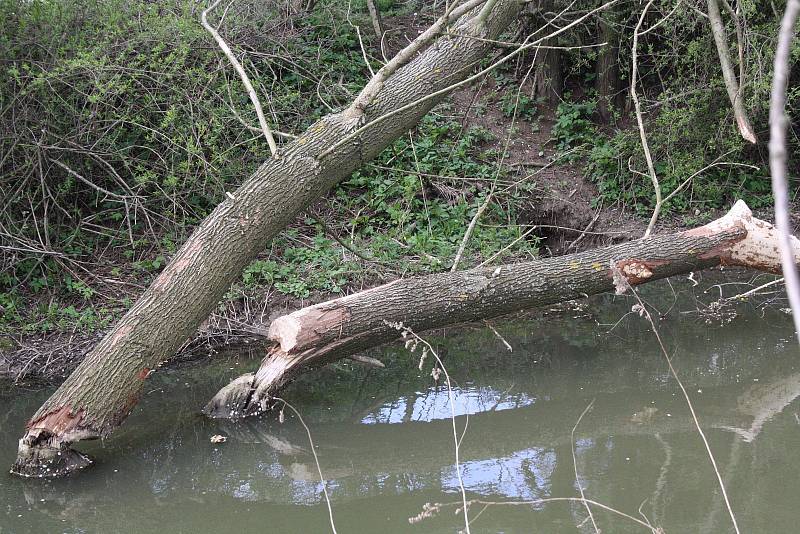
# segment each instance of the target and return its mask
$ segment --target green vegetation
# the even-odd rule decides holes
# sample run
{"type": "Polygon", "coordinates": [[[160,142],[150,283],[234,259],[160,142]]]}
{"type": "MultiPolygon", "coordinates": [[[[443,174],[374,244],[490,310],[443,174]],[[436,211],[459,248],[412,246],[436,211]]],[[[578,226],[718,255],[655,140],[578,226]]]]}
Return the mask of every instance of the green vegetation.
{"type": "MultiPolygon", "coordinates": [[[[734,199],[742,198],[753,208],[769,206],[772,202],[767,155],[769,90],[777,29],[786,2],[778,2],[769,9],[754,0],[735,2],[740,20],[744,26],[744,66],[739,65],[736,33],[728,12],[724,14],[735,67],[743,73],[745,106],[759,138],[757,146],[746,142],[737,131],[723,82],[721,68],[707,19],[691,9],[678,9],[655,31],[642,36],[638,49],[640,80],[637,91],[643,101],[645,128],[663,194],[667,195],[687,179],[710,165],[716,164],[695,176],[684,190],[664,206],[664,214],[702,211],[729,206],[734,199]]],[[[557,110],[553,134],[562,152],[572,148],[571,158],[583,160],[585,176],[597,184],[603,205],[622,204],[644,215],[650,212],[655,200],[630,104],[626,102],[614,110],[610,123],[601,124],[596,115],[598,96],[594,90],[584,90],[576,99],[567,94],[557,110]]],[[[641,6],[619,6],[607,15],[607,21],[619,31],[615,61],[620,67],[619,82],[613,91],[628,94],[630,86],[632,31],[641,12],[641,6]]],[[[592,87],[596,80],[595,66],[601,49],[570,50],[564,59],[568,86],[592,87]]],[[[650,12],[643,27],[648,28],[670,12],[672,7],[650,12]]],[[[788,114],[796,116],[800,91],[789,88],[788,114]]],[[[596,36],[588,32],[577,37],[584,43],[595,42],[596,36]]],[[[800,149],[800,141],[795,134],[790,140],[790,152],[800,149]]],[[[563,44],[575,44],[576,35],[562,37],[563,44]]],[[[796,41],[793,58],[800,57],[800,46],[796,41]]]]}
{"type": "MultiPolygon", "coordinates": [[[[193,1],[174,4],[128,1],[59,3],[0,0],[0,17],[5,21],[0,46],[5,61],[0,81],[0,126],[12,135],[0,137],[0,196],[3,200],[2,234],[16,250],[4,253],[0,285],[0,332],[42,332],[103,327],[130,304],[129,292],[108,291],[104,277],[146,286],[197,223],[270,154],[264,140],[241,124],[258,124],[253,109],[236,76],[198,21],[193,1]]],[[[495,175],[495,156],[489,149],[490,135],[478,129],[463,129],[450,118],[432,114],[412,136],[401,139],[368,168],[358,172],[334,192],[320,214],[298,222],[272,243],[265,255],[247,268],[231,299],[269,283],[279,292],[302,299],[316,292],[335,293],[376,273],[336,242],[330,232],[379,262],[392,262],[395,271],[426,272],[447,268],[463,235],[464,222],[474,215],[495,175]],[[334,221],[327,232],[317,219],[334,221]]],[[[342,108],[361,87],[368,75],[355,31],[344,23],[346,3],[317,10],[268,35],[262,25],[284,17],[267,4],[244,1],[227,12],[223,34],[239,51],[246,51],[244,64],[261,95],[270,94],[269,115],[282,131],[299,132],[332,108],[342,108]]],[[[473,236],[467,253],[482,256],[492,254],[519,236],[512,206],[494,204],[473,236]]],[[[526,241],[514,250],[535,254],[535,241],[526,241]]]]}
{"type": "MultiPolygon", "coordinates": [[[[98,329],[119,315],[162,268],[195,226],[270,154],[238,77],[199,23],[199,5],[191,1],[97,0],[70,2],[0,0],[0,132],[0,333],[98,329]]],[[[597,185],[596,204],[623,205],[645,215],[655,202],[634,123],[622,97],[612,107],[611,120],[601,121],[595,69],[602,49],[577,47],[560,52],[566,91],[558,105],[549,105],[531,89],[533,52],[492,72],[471,107],[472,123],[451,102],[438,106],[410,135],[404,136],[303,215],[246,269],[228,300],[257,294],[267,285],[290,297],[304,299],[404,274],[435,272],[449,268],[469,222],[492,190],[494,198],[469,241],[464,266],[475,265],[520,238],[523,207],[540,191],[532,180],[520,180],[519,169],[498,165],[504,142],[490,122],[515,118],[529,126],[509,133],[537,132],[541,120],[553,118],[551,143],[564,160],[597,185]]],[[[707,21],[688,8],[677,10],[668,24],[642,37],[639,48],[646,127],[663,193],[668,194],[687,178],[713,163],[665,206],[664,214],[681,214],[723,207],[741,196],[754,208],[771,203],[764,146],[771,60],[780,1],[773,10],[760,9],[754,0],[737,3],[747,26],[745,99],[762,143],[751,147],[736,132],[707,21]]],[[[266,106],[269,122],[282,132],[299,133],[322,115],[347,105],[369,76],[357,34],[348,23],[348,3],[338,0],[300,16],[287,17],[284,4],[238,0],[227,10],[221,31],[244,64],[266,106]]],[[[642,7],[625,4],[607,15],[618,30],[619,93],[626,92],[632,28],[642,7]]],[[[371,33],[364,3],[350,5],[349,21],[359,26],[373,70],[380,66],[380,48],[371,33]]],[[[597,43],[595,27],[587,23],[559,36],[552,44],[567,47],[597,43]]],[[[420,4],[386,0],[379,3],[386,20],[419,11],[420,4]]],[[[512,257],[535,257],[539,245],[533,234],[503,253],[512,257]]],[[[388,54],[407,41],[387,35],[388,54]]],[[[800,90],[791,88],[790,112],[795,113],[800,90]]],[[[651,25],[671,9],[653,9],[651,25]]]]}
{"type": "MultiPolygon", "coordinates": [[[[768,206],[772,203],[770,180],[766,161],[749,159],[744,155],[751,149],[739,135],[728,114],[722,113],[715,117],[698,117],[699,109],[676,109],[667,104],[659,112],[655,121],[648,123],[648,139],[655,162],[655,169],[664,196],[670,193],[695,174],[690,184],[665,205],[664,213],[681,213],[696,209],[704,211],[723,207],[742,197],[753,209],[768,206]],[[703,138],[710,133],[694,124],[713,125],[725,132],[724,138],[712,142],[703,138]],[[715,142],[723,143],[722,151],[715,142]],[[734,164],[743,162],[748,162],[747,166],[734,164]]],[[[584,161],[584,175],[597,184],[600,195],[597,200],[605,205],[623,204],[646,216],[653,208],[655,201],[652,184],[646,174],[646,165],[637,130],[629,129],[604,132],[590,119],[597,101],[585,100],[577,103],[567,102],[559,104],[553,134],[562,153],[569,152],[568,159],[584,161]],[[630,172],[630,167],[637,169],[639,173],[630,172]]]]}

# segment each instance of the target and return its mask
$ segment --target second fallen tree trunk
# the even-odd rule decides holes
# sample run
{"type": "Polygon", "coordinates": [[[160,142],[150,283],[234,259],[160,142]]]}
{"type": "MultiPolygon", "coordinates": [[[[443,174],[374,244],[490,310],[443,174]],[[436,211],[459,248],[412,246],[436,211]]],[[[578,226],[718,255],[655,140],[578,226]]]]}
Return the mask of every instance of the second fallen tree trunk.
{"type": "MultiPolygon", "coordinates": [[[[634,285],[720,265],[740,266],[772,272],[780,272],[776,233],[772,225],[753,217],[745,202],[739,201],[727,215],[702,227],[673,234],[656,236],[570,255],[497,267],[487,267],[398,280],[375,288],[298,310],[273,321],[267,334],[272,344],[258,371],[241,376],[222,389],[204,408],[205,415],[218,418],[238,418],[257,414],[269,409],[272,397],[294,377],[306,370],[324,365],[399,337],[398,323],[419,331],[498,316],[521,310],[571,300],[628,286],[614,277],[624,276],[629,284],[634,285]]],[[[792,237],[796,261],[800,260],[800,241],[792,237]]]]}

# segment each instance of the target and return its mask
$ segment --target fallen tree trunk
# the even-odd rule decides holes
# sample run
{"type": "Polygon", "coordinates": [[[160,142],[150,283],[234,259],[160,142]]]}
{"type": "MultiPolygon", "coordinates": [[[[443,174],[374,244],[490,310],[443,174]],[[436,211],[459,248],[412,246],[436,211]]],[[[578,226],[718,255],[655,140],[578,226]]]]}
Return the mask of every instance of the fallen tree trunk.
{"type": "Polygon", "coordinates": [[[89,465],[88,459],[68,449],[71,442],[108,436],[128,415],[137,402],[145,379],[151,370],[167,359],[197,330],[247,264],[304,208],[415,125],[443,97],[422,99],[465,78],[474,65],[486,57],[495,38],[510,25],[522,6],[517,0],[502,0],[488,3],[478,16],[473,8],[481,9],[481,0],[471,0],[453,9],[399,54],[377,74],[348,109],[321,119],[259,169],[206,218],[137,302],[28,422],[12,473],[30,477],[60,476],[89,465]],[[361,125],[393,112],[393,117],[360,132],[361,125]],[[461,13],[452,33],[460,36],[436,38],[461,13]]]}
{"type": "MultiPolygon", "coordinates": [[[[615,280],[615,272],[633,285],[720,265],[740,266],[777,273],[781,268],[776,231],[770,224],[754,218],[744,202],[739,201],[727,215],[702,227],[674,234],[656,236],[575,254],[498,267],[488,267],[399,280],[368,290],[302,309],[274,320],[267,333],[272,345],[257,372],[241,376],[222,389],[204,408],[205,415],[218,418],[238,418],[257,414],[269,409],[271,397],[300,373],[400,337],[397,323],[418,331],[503,315],[528,308],[566,301],[628,286],[621,280],[615,280]]],[[[800,241],[792,238],[796,261],[800,260],[800,241]]]]}

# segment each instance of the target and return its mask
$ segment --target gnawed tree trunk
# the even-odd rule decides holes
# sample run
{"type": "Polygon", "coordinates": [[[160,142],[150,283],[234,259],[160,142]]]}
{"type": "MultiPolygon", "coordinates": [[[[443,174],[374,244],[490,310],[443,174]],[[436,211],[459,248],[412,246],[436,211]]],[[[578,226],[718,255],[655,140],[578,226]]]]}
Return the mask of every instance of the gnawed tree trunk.
{"type": "MultiPolygon", "coordinates": [[[[399,337],[400,333],[394,325],[399,323],[418,331],[498,316],[528,308],[566,301],[627,286],[615,277],[615,273],[625,276],[629,284],[633,285],[720,265],[734,265],[772,272],[780,271],[781,266],[775,229],[768,223],[754,218],[744,202],[739,201],[726,216],[704,226],[675,234],[656,236],[575,254],[498,267],[487,267],[399,280],[365,291],[302,309],[272,321],[268,334],[272,346],[257,372],[241,376],[222,389],[203,409],[211,417],[236,418],[260,413],[270,408],[270,398],[299,373],[399,337]]],[[[796,261],[800,260],[800,241],[793,239],[796,261]]]]}
{"type": "MultiPolygon", "coordinates": [[[[441,98],[429,99],[415,106],[420,99],[465,78],[475,64],[485,58],[493,39],[510,26],[522,6],[517,0],[498,0],[485,17],[478,18],[472,10],[459,19],[453,31],[458,37],[431,38],[419,47],[414,42],[397,56],[411,60],[395,71],[380,71],[348,110],[323,118],[261,167],[203,221],[145,293],[28,422],[12,472],[21,476],[40,477],[63,475],[87,465],[88,459],[68,449],[71,442],[107,436],[124,420],[136,404],[149,372],[174,354],[210,313],[247,264],[304,208],[415,125],[441,98]],[[364,124],[407,105],[411,106],[341,144],[337,144],[364,124]]],[[[468,2],[457,9],[463,11],[469,6],[480,6],[480,2],[468,2]]]]}

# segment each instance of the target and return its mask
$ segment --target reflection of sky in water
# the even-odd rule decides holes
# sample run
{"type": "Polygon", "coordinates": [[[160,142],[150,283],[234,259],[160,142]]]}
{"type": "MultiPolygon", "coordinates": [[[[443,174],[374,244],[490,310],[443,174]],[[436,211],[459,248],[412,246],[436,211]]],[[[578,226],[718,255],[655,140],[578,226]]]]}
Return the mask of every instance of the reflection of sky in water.
{"type": "MultiPolygon", "coordinates": [[[[405,397],[386,403],[363,418],[360,423],[367,424],[394,424],[412,421],[421,422],[450,418],[452,413],[447,391],[444,387],[433,387],[424,392],[419,392],[413,400],[413,404],[409,406],[410,399],[405,397]]],[[[498,411],[512,409],[532,405],[535,401],[534,397],[524,393],[510,394],[498,391],[490,387],[466,387],[464,388],[453,388],[453,400],[455,416],[468,415],[490,411],[498,411]]]]}
{"type": "MultiPolygon", "coordinates": [[[[546,497],[551,494],[551,480],[556,464],[556,456],[552,449],[535,447],[514,452],[509,455],[490,459],[464,461],[461,465],[464,486],[468,492],[489,497],[501,496],[512,499],[528,500],[546,497]]],[[[361,481],[360,490],[367,495],[379,489],[381,493],[399,495],[438,486],[445,492],[459,492],[459,486],[454,464],[441,467],[439,474],[432,473],[433,477],[412,473],[381,474],[361,481]]],[[[288,479],[289,493],[292,502],[296,504],[316,504],[324,502],[320,481],[288,479]]],[[[346,495],[352,488],[347,488],[343,480],[332,477],[327,480],[328,494],[335,500],[346,495]]],[[[257,500],[257,496],[249,492],[250,484],[242,480],[237,486],[226,492],[236,498],[244,500],[257,500]]],[[[287,484],[286,478],[282,478],[281,484],[287,484]]]]}
{"type": "MultiPolygon", "coordinates": [[[[482,460],[473,460],[462,463],[462,474],[466,488],[472,492],[488,496],[502,495],[509,498],[533,499],[548,495],[556,458],[551,449],[528,448],[501,457],[482,460]]],[[[378,490],[398,495],[440,485],[444,491],[458,491],[458,481],[454,466],[450,464],[430,473],[375,473],[361,480],[356,480],[364,474],[327,472],[327,489],[333,499],[353,491],[353,483],[360,487],[361,492],[368,494],[378,490]]],[[[426,422],[451,418],[451,410],[447,389],[432,387],[422,392],[388,401],[361,419],[361,424],[397,424],[409,422],[426,422]]],[[[535,397],[525,393],[511,393],[486,386],[466,386],[452,389],[456,416],[492,411],[510,410],[531,405],[536,401],[535,397]]],[[[288,491],[291,501],[297,504],[316,504],[322,502],[322,488],[312,465],[294,464],[288,470],[277,463],[262,462],[257,466],[258,478],[267,476],[282,484],[288,477],[290,481],[288,491]]],[[[252,500],[248,485],[240,482],[228,488],[227,493],[239,499],[252,500]]]]}
{"type": "MultiPolygon", "coordinates": [[[[508,456],[484,460],[469,461],[462,463],[462,478],[467,491],[485,495],[502,495],[508,498],[515,498],[529,500],[543,497],[549,495],[551,477],[556,463],[556,456],[551,449],[539,448],[531,448],[518,451],[508,456]]],[[[459,491],[458,480],[454,465],[443,472],[441,485],[445,491],[459,491]]]]}

